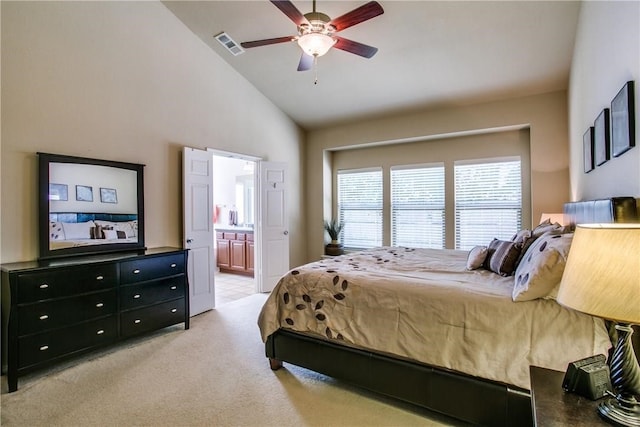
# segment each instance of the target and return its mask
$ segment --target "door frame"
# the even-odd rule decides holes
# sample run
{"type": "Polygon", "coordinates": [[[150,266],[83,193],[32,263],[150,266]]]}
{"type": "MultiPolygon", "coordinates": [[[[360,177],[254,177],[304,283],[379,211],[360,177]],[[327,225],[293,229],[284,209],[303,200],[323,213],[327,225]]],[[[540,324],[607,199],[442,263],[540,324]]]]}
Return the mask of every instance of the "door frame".
{"type": "MultiPolygon", "coordinates": [[[[257,164],[253,174],[254,182],[254,211],[257,216],[260,208],[259,204],[260,202],[259,194],[261,186],[260,180],[258,176],[258,163],[264,160],[263,158],[236,152],[232,152],[208,147],[205,151],[209,152],[213,156],[225,157],[255,162],[257,164]]],[[[261,227],[256,227],[254,221],[254,238],[255,242],[254,251],[254,266],[258,266],[256,260],[260,259],[262,252],[262,242],[261,227]]],[[[254,271],[254,292],[258,293],[262,289],[261,282],[261,276],[258,271],[254,271]]],[[[213,188],[215,202],[215,182],[213,188]]],[[[214,247],[217,247],[214,240],[214,247]]]]}

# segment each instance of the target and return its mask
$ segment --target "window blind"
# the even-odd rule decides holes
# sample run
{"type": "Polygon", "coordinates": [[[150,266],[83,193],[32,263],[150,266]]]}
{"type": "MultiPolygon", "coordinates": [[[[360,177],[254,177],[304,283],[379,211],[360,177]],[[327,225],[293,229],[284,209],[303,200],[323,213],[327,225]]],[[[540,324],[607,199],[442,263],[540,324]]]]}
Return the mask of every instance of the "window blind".
{"type": "Polygon", "coordinates": [[[521,228],[522,220],[522,198],[521,165],[520,159],[509,159],[474,163],[462,162],[454,163],[455,197],[456,249],[468,250],[477,245],[488,245],[493,238],[508,240],[521,228]]]}
{"type": "Polygon", "coordinates": [[[391,246],[402,246],[418,248],[432,248],[441,249],[445,247],[445,183],[444,164],[440,164],[411,167],[391,167],[391,246]]]}
{"type": "Polygon", "coordinates": [[[376,169],[369,169],[342,171],[338,171],[337,177],[338,191],[338,207],[339,219],[344,225],[339,241],[347,248],[369,248],[382,246],[383,183],[382,178],[382,169],[376,169]]]}

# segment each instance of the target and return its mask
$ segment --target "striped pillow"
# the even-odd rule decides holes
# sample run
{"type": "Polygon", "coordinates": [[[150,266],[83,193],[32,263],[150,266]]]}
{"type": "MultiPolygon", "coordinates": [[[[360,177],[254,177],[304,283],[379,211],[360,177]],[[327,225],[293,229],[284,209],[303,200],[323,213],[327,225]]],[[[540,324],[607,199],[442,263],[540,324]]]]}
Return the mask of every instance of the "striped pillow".
{"type": "Polygon", "coordinates": [[[509,241],[504,241],[495,239],[489,244],[487,256],[484,263],[485,268],[502,276],[509,276],[513,274],[517,266],[517,262],[521,251],[521,245],[515,242],[509,241]]]}

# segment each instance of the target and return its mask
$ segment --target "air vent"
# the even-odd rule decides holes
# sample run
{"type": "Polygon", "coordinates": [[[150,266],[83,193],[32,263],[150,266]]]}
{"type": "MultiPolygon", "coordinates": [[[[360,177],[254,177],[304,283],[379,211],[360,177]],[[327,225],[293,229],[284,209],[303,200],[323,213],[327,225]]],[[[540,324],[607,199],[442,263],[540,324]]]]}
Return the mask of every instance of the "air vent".
{"type": "Polygon", "coordinates": [[[223,32],[214,37],[231,53],[235,56],[244,53],[244,49],[242,47],[229,37],[229,35],[223,32]]]}

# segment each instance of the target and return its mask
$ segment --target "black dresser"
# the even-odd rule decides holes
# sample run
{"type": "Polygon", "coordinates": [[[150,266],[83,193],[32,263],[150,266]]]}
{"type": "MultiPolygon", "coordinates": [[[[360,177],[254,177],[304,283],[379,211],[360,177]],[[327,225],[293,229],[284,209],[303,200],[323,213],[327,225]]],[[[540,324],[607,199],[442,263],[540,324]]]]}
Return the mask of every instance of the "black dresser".
{"type": "Polygon", "coordinates": [[[22,262],[2,265],[2,372],[7,374],[9,392],[17,390],[17,377],[57,362],[136,335],[184,322],[185,329],[189,329],[189,298],[187,274],[187,250],[175,248],[158,248],[138,252],[55,259],[46,261],[22,262]]]}

